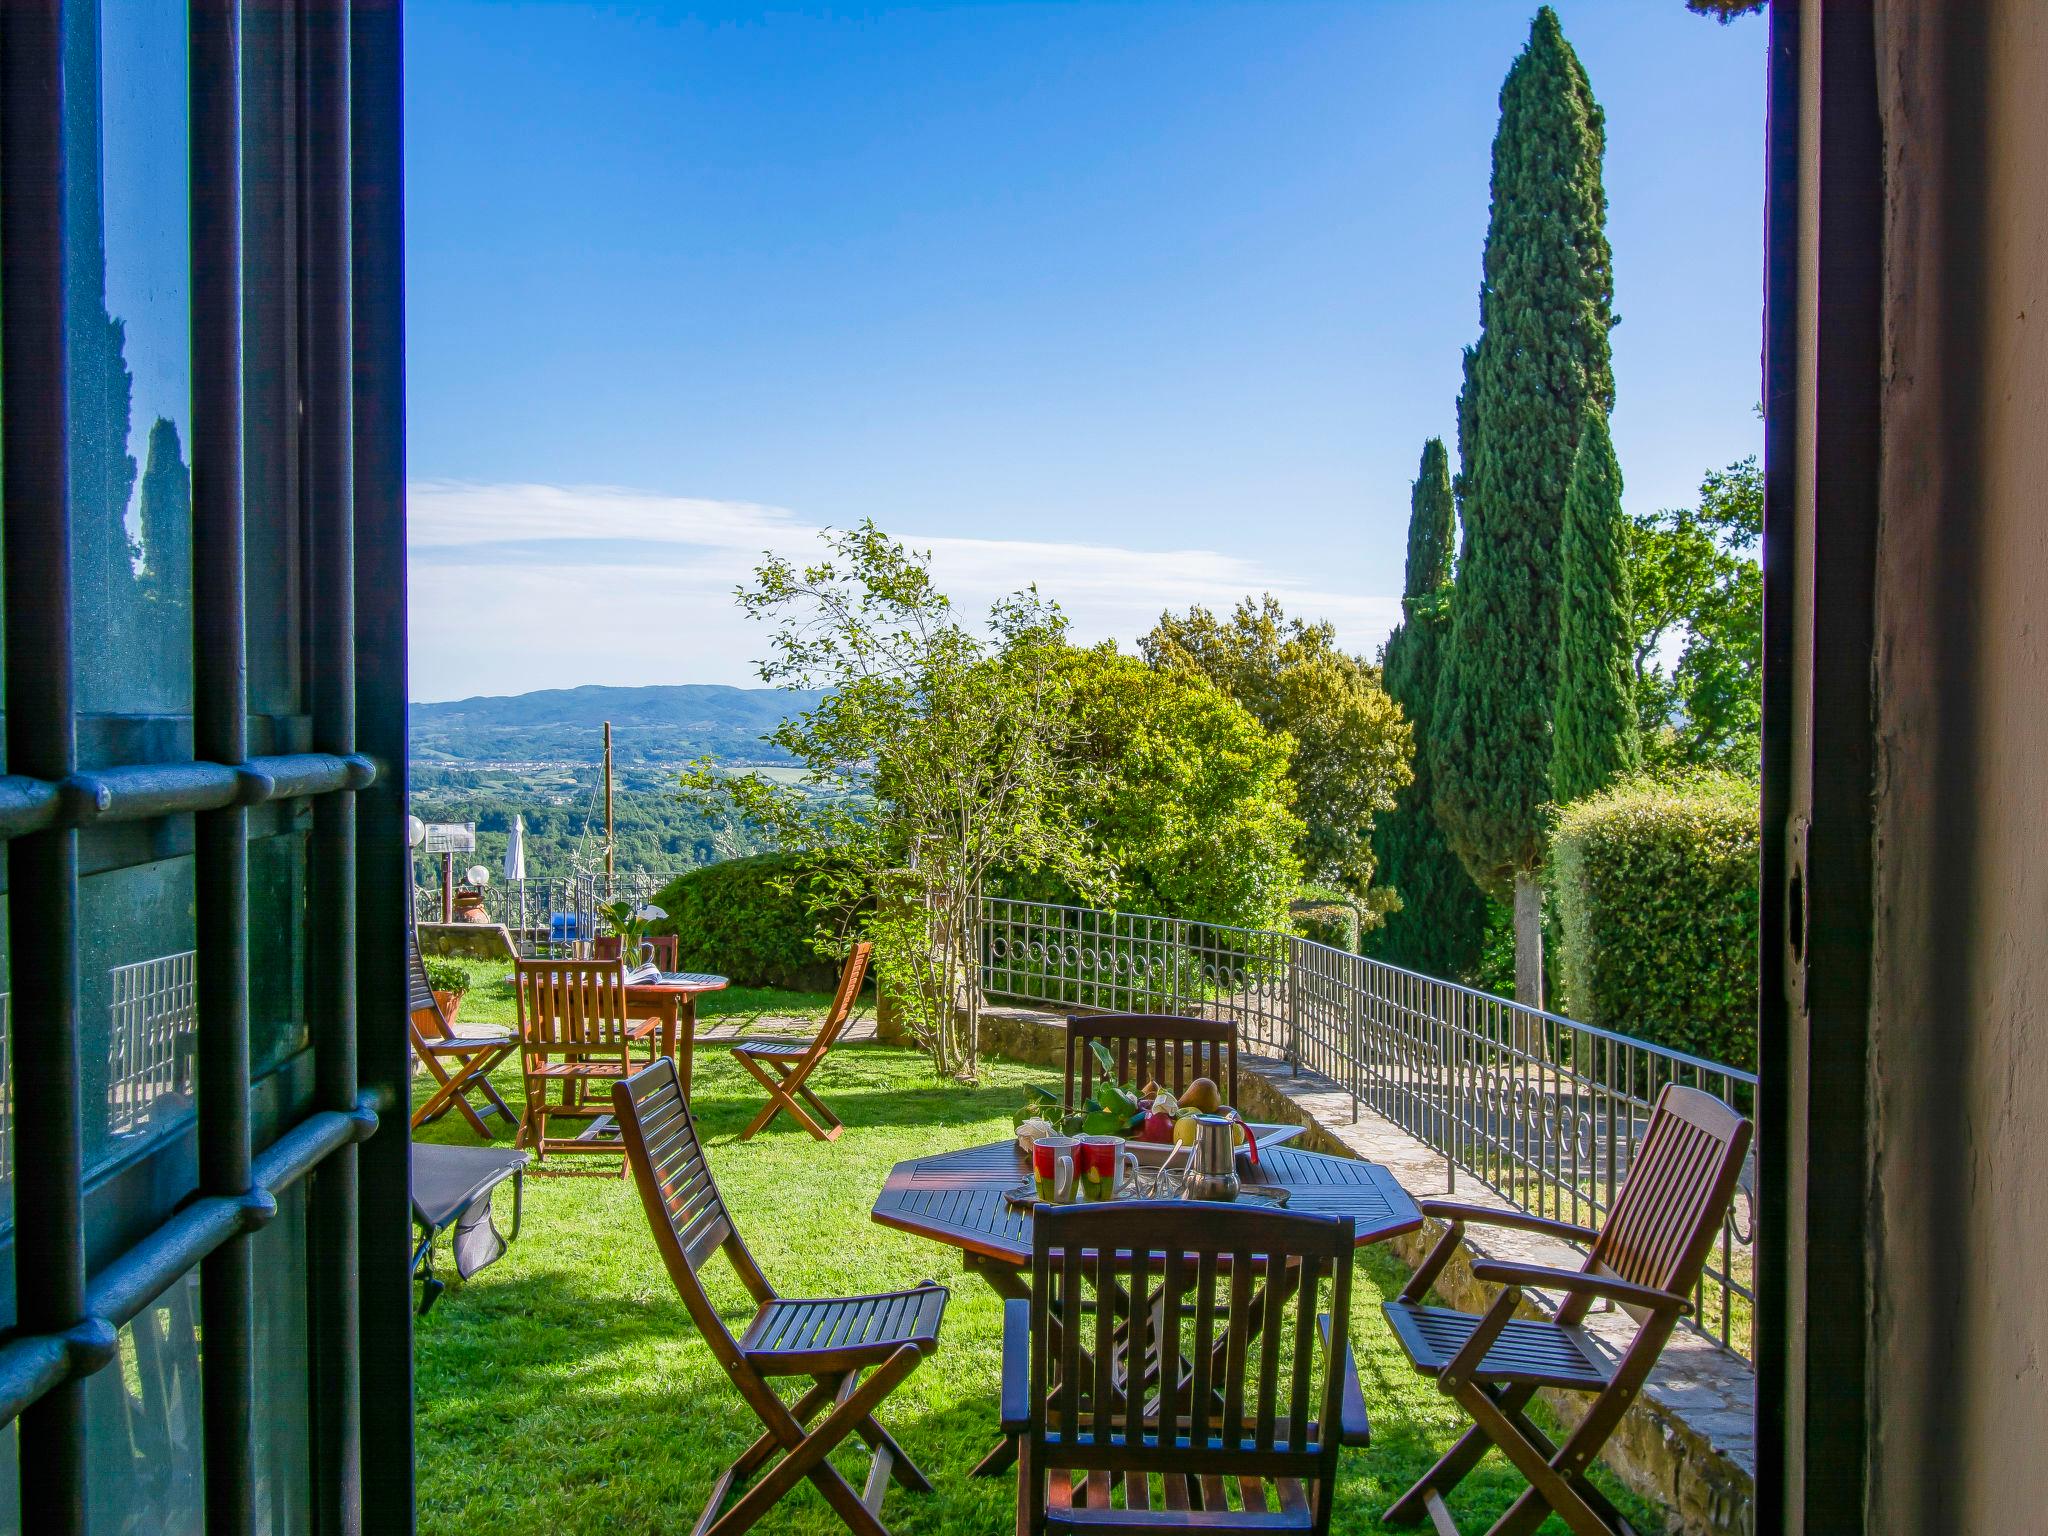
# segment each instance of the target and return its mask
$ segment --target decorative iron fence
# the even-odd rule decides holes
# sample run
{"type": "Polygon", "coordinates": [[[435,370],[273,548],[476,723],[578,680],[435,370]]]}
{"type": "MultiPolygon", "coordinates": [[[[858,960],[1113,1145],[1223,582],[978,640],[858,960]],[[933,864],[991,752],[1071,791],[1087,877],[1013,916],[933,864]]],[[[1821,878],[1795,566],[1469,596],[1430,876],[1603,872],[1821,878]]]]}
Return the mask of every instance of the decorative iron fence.
{"type": "MultiPolygon", "coordinates": [[[[637,906],[653,902],[660,891],[689,870],[620,870],[610,881],[610,895],[602,872],[515,881],[494,879],[480,891],[486,916],[512,932],[523,953],[566,954],[578,943],[586,943],[600,932],[599,908],[613,900],[630,900],[637,906]]],[[[437,881],[416,882],[413,893],[415,920],[432,923],[441,920],[442,895],[437,881]]]]}
{"type": "Polygon", "coordinates": [[[116,1135],[132,1134],[150,1123],[161,1100],[174,1096],[189,1103],[193,1093],[196,1040],[196,951],[187,951],[112,968],[108,1098],[109,1130],[116,1135]]]}
{"type": "MultiPolygon", "coordinates": [[[[1655,1098],[1667,1082],[1698,1087],[1753,1115],[1755,1075],[1520,1005],[1506,999],[1284,933],[993,897],[983,901],[982,982],[986,996],[1093,1011],[1167,1011],[1237,1020],[1244,1044],[1334,1080],[1365,1106],[1444,1154],[1452,1188],[1461,1169],[1526,1210],[1596,1227],[1611,1207],[1655,1098]]],[[[1741,1355],[1751,1353],[1755,1155],[1694,1300],[1696,1326],[1741,1355]]]]}

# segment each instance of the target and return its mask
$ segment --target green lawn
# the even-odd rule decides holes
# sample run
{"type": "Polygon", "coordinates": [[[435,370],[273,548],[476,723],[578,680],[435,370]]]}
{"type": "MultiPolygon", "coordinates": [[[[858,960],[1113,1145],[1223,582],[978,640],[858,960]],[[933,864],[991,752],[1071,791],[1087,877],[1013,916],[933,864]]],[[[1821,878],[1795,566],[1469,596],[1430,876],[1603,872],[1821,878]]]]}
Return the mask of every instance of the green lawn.
{"type": "MultiPolygon", "coordinates": [[[[715,1474],[758,1432],[755,1421],[697,1336],[658,1259],[631,1184],[607,1179],[528,1175],[523,1235],[501,1262],[447,1293],[416,1331],[420,1528],[429,1535],[682,1532],[693,1523],[715,1474]]],[[[759,1103],[754,1086],[722,1050],[699,1056],[694,1102],[727,1203],[770,1280],[786,1294],[887,1290],[935,1277],[953,1286],[941,1350],[896,1392],[883,1417],[937,1486],[930,1496],[890,1490],[883,1516],[894,1533],[991,1533],[1014,1529],[1014,1480],[972,1480],[966,1471],[995,1440],[1000,1305],[980,1281],[961,1273],[953,1250],[872,1224],[870,1204],[891,1164],[913,1155],[1002,1137],[1022,1085],[1047,1078],[1044,1069],[989,1062],[981,1087],[935,1087],[922,1059],[898,1049],[863,1044],[837,1050],[814,1081],[850,1127],[840,1142],[822,1148],[784,1124],[743,1146],[732,1139],[759,1103]]],[[[1376,1437],[1370,1450],[1345,1452],[1336,1530],[1380,1530],[1377,1515],[1462,1428],[1459,1412],[1406,1366],[1378,1312],[1404,1275],[1384,1253],[1360,1255],[1353,1333],[1376,1437]]],[[[1468,1531],[1482,1531],[1522,1486],[1497,1455],[1468,1480],[1451,1505],[1468,1531]]],[[[807,1484],[758,1527],[765,1531],[824,1534],[844,1529],[807,1484]]],[[[711,1266],[736,1331],[744,1317],[739,1289],[719,1260],[711,1266]]],[[[1602,1476],[1602,1486],[1646,1532],[1663,1521],[1602,1476]]],[[[464,1004],[463,1018],[488,1019],[511,1001],[486,987],[464,1004]]],[[[471,1142],[467,1128],[453,1115],[422,1133],[422,1139],[471,1142]]],[[[520,1098],[515,1065],[496,1079],[516,1110],[520,1098]]],[[[863,1459],[850,1452],[845,1468],[858,1486],[863,1459]]]]}

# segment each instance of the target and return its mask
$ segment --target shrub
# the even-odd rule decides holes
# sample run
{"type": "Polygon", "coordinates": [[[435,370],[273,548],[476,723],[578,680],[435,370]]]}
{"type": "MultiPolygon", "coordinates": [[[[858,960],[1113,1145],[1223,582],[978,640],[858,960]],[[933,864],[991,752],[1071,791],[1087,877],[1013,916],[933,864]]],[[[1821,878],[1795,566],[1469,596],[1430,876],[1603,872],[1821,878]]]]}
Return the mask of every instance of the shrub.
{"type": "Polygon", "coordinates": [[[1552,850],[1560,1010],[1590,1024],[1746,1069],[1755,1069],[1760,834],[1755,786],[1739,778],[1704,777],[1673,785],[1636,780],[1568,806],[1561,811],[1552,850]]]}
{"type": "Polygon", "coordinates": [[[659,892],[653,902],[669,915],[653,925],[653,932],[678,935],[680,963],[687,968],[725,975],[735,984],[830,992],[837,983],[839,963],[815,948],[822,918],[810,908],[807,879],[797,874],[798,863],[787,854],[765,854],[706,866],[682,876],[659,892]]]}
{"type": "Polygon", "coordinates": [[[442,956],[423,956],[423,963],[430,988],[437,992],[465,993],[474,985],[474,973],[469,965],[460,960],[442,956]]]}
{"type": "Polygon", "coordinates": [[[1351,953],[1359,952],[1362,923],[1359,907],[1349,895],[1332,887],[1306,887],[1289,908],[1290,926],[1296,934],[1307,940],[1351,953]]]}

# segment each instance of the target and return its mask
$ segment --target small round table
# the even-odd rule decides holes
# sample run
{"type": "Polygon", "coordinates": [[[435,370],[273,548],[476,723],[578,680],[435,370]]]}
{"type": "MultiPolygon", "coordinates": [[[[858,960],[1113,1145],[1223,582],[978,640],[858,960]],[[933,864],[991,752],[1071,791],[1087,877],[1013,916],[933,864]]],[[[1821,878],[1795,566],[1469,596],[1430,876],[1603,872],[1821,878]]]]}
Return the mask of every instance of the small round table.
{"type": "MultiPolygon", "coordinates": [[[[981,1276],[1004,1300],[1029,1296],[1025,1273],[1032,1257],[1032,1212],[1010,1205],[1003,1192],[1029,1178],[1028,1166],[1012,1140],[914,1159],[896,1165],[888,1176],[871,1212],[875,1222],[961,1249],[966,1270],[981,1276]]],[[[1420,1229],[1424,1219],[1415,1201],[1386,1167],[1362,1160],[1319,1154],[1283,1145],[1262,1149],[1258,1165],[1248,1170],[1240,1160],[1239,1173],[1247,1187],[1285,1190],[1289,1211],[1351,1217],[1356,1224],[1356,1245],[1361,1247],[1420,1229]]],[[[1015,1462],[1015,1441],[1007,1437],[974,1469],[976,1475],[995,1475],[1015,1462]]]]}
{"type": "Polygon", "coordinates": [[[710,973],[664,972],[657,979],[628,983],[625,989],[625,1002],[633,1017],[660,1019],[660,1052],[677,1058],[681,1092],[687,1102],[690,1093],[694,1051],[696,996],[724,989],[730,984],[727,977],[710,973]]]}

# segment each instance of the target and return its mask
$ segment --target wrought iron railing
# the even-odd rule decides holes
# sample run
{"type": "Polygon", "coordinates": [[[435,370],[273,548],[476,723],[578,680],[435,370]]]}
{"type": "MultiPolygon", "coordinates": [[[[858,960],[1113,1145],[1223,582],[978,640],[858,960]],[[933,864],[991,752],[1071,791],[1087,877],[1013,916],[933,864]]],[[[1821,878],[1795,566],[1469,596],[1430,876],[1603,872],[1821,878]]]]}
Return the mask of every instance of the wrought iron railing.
{"type": "MultiPolygon", "coordinates": [[[[1462,985],[1418,974],[1287,933],[993,897],[983,900],[982,981],[985,996],[1092,1011],[1167,1011],[1237,1020],[1244,1045],[1335,1080],[1354,1100],[1444,1154],[1452,1188],[1461,1170],[1527,1210],[1596,1227],[1612,1205],[1656,1096],[1667,1082],[1699,1087],[1753,1115],[1756,1078],[1748,1072],[1589,1026],[1462,985]]],[[[1755,1184],[1753,1161],[1694,1299],[1696,1325],[1739,1354],[1750,1355],[1755,1184]]]]}
{"type": "MultiPolygon", "coordinates": [[[[562,877],[491,881],[480,892],[487,917],[511,931],[524,951],[562,954],[600,932],[599,907],[617,898],[643,905],[654,901],[659,892],[688,870],[664,870],[623,870],[611,878],[608,895],[606,877],[600,872],[581,872],[562,877]]],[[[442,910],[440,889],[437,883],[416,882],[413,894],[416,921],[439,922],[442,910]]]]}

